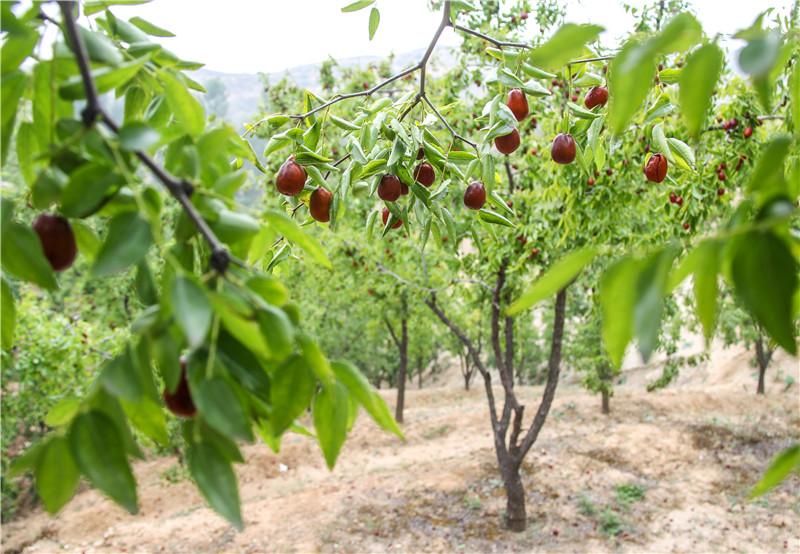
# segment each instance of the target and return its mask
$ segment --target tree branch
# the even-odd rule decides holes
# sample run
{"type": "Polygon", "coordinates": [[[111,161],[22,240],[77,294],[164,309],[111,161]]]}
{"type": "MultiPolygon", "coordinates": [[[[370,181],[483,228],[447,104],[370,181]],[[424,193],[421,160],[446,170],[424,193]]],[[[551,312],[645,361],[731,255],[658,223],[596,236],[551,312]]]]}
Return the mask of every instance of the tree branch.
{"type": "Polygon", "coordinates": [[[396,334],[388,318],[384,314],[383,319],[385,324],[393,340],[398,348],[402,348],[401,343],[396,334]]]}
{"type": "MultiPolygon", "coordinates": [[[[210,266],[220,273],[224,273],[230,262],[234,261],[226,247],[222,244],[192,203],[189,197],[195,188],[188,182],[171,176],[148,155],[138,149],[134,153],[178,202],[211,248],[210,266]]],[[[76,58],[86,96],[86,106],[82,113],[83,124],[89,128],[99,120],[115,134],[119,134],[119,127],[104,110],[100,104],[96,87],[91,74],[87,50],[79,34],[73,10],[77,3],[71,1],[62,0],[58,2],[63,17],[66,34],[76,58]]]]}
{"type": "Polygon", "coordinates": [[[429,106],[451,134],[454,138],[460,140],[465,143],[468,144],[477,150],[477,144],[467,139],[460,135],[454,130],[443,116],[430,100],[429,100],[425,94],[422,94],[421,98],[429,106]]]}
{"type": "Polygon", "coordinates": [[[509,188],[509,194],[513,194],[515,187],[511,165],[508,159],[508,156],[505,156],[504,164],[507,173],[509,188]]]}
{"type": "Polygon", "coordinates": [[[454,30],[479,38],[501,48],[506,47],[526,49],[530,49],[531,46],[521,43],[502,41],[481,33],[454,23],[452,25],[454,30]]]}
{"type": "Polygon", "coordinates": [[[326,102],[302,114],[289,115],[293,119],[302,120],[332,105],[344,100],[364,96],[368,96],[391,83],[421,68],[419,63],[396,74],[366,90],[352,93],[336,95],[326,102]]]}
{"type": "Polygon", "coordinates": [[[567,291],[566,286],[557,293],[554,309],[555,313],[551,341],[550,357],[548,363],[548,371],[547,380],[541,401],[531,425],[518,452],[518,460],[522,460],[536,440],[540,431],[544,424],[553,401],[559,378],[564,325],[565,321],[565,310],[567,291]]]}
{"type": "Polygon", "coordinates": [[[484,378],[484,384],[487,396],[487,400],[489,405],[491,422],[494,430],[498,430],[498,420],[494,396],[491,383],[491,376],[481,361],[479,353],[475,348],[472,342],[456,324],[449,319],[436,303],[436,297],[434,293],[423,301],[433,312],[451,331],[462,343],[467,349],[473,360],[474,365],[484,378]]]}

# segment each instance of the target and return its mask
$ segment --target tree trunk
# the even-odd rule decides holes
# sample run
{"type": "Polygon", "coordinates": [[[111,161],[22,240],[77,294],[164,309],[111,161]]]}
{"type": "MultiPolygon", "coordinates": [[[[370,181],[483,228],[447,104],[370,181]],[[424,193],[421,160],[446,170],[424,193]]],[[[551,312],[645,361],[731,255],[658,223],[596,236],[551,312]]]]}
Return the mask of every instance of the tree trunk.
{"type": "Polygon", "coordinates": [[[407,377],[407,367],[408,363],[407,356],[408,344],[407,321],[405,317],[402,320],[402,334],[400,342],[400,366],[397,378],[397,398],[395,418],[398,423],[403,423],[403,418],[405,388],[407,377]]]}
{"type": "Polygon", "coordinates": [[[763,343],[762,337],[759,335],[755,343],[756,353],[756,360],[758,365],[759,371],[758,379],[757,394],[764,395],[765,393],[765,373],[771,356],[765,351],[763,343]]]}
{"type": "Polygon", "coordinates": [[[607,415],[610,413],[610,399],[609,384],[611,380],[610,369],[604,362],[599,368],[599,375],[600,379],[603,384],[601,392],[602,398],[602,414],[607,415]]]}
{"type": "Polygon", "coordinates": [[[521,532],[525,530],[527,525],[526,512],[525,492],[519,472],[519,466],[510,462],[504,466],[501,472],[502,473],[507,499],[506,511],[504,521],[505,527],[510,530],[516,532],[521,532]]]}
{"type": "Polygon", "coordinates": [[[423,387],[423,374],[424,368],[423,363],[421,357],[417,357],[417,369],[418,385],[418,389],[422,389],[423,387]]]}

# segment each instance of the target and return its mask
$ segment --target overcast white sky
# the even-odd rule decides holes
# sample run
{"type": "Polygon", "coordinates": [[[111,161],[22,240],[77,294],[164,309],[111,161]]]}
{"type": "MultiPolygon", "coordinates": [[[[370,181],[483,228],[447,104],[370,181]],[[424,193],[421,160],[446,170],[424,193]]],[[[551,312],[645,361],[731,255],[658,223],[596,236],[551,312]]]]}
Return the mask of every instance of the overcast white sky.
{"type": "MultiPolygon", "coordinates": [[[[164,44],[182,58],[203,62],[208,69],[234,73],[275,72],[299,65],[321,62],[329,55],[338,58],[406,52],[426,46],[441,17],[429,11],[426,0],[376,0],[381,13],[381,23],[374,41],[368,41],[367,21],[370,9],[352,13],[341,13],[340,8],[353,0],[154,0],[148,5],[113,8],[117,15],[129,17],[138,15],[175,33],[177,37],[163,40],[164,44]]],[[[751,23],[759,12],[772,6],[787,14],[792,0],[695,0],[693,4],[707,34],[730,33],[751,23]]],[[[567,21],[598,23],[607,29],[601,40],[610,45],[631,27],[632,19],[623,10],[621,0],[568,0],[567,21]]],[[[457,45],[461,39],[447,29],[439,44],[457,45]]],[[[631,5],[642,6],[644,0],[627,0],[631,5]]]]}

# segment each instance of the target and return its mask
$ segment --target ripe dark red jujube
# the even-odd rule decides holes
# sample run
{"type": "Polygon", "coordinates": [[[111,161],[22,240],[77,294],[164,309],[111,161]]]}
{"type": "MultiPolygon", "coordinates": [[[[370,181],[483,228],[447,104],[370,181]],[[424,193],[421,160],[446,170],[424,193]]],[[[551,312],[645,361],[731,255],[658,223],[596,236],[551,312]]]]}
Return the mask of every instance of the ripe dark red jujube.
{"type": "Polygon", "coordinates": [[[583,104],[590,110],[596,106],[605,106],[608,101],[608,89],[605,87],[592,87],[586,94],[586,96],[583,100],[583,104]]]}
{"type": "MultiPolygon", "coordinates": [[[[387,223],[391,214],[390,210],[384,206],[382,213],[382,218],[383,224],[385,227],[387,223]]],[[[394,229],[401,227],[403,225],[403,221],[399,219],[395,219],[397,220],[392,224],[391,228],[394,229]]]]}
{"type": "Polygon", "coordinates": [[[287,196],[295,196],[300,193],[303,189],[307,176],[306,170],[300,165],[295,162],[294,156],[291,156],[284,162],[280,168],[276,178],[276,186],[279,192],[287,196]]]}
{"type": "Polygon", "coordinates": [[[521,121],[527,117],[529,113],[529,107],[527,99],[523,91],[519,89],[512,89],[509,93],[507,99],[507,105],[514,115],[517,121],[521,121]]]}
{"type": "Polygon", "coordinates": [[[666,177],[668,169],[668,164],[667,159],[663,154],[657,153],[651,156],[647,161],[644,168],[644,173],[647,179],[652,182],[661,183],[666,177]]]}
{"type": "Polygon", "coordinates": [[[310,197],[309,210],[312,217],[317,221],[322,222],[326,222],[330,221],[330,207],[333,196],[327,189],[320,187],[313,191],[310,197]]]}
{"type": "Polygon", "coordinates": [[[514,152],[520,146],[520,136],[518,131],[515,128],[511,133],[495,138],[495,146],[500,153],[508,155],[514,152]]]}
{"type": "Polygon", "coordinates": [[[402,191],[401,181],[395,175],[389,174],[385,174],[381,179],[377,190],[379,198],[386,201],[393,202],[397,200],[400,196],[402,191]]]}
{"type": "Polygon", "coordinates": [[[465,207],[475,210],[480,210],[486,202],[486,191],[484,186],[481,182],[475,181],[469,185],[465,191],[463,200],[465,207]]]}
{"type": "Polygon", "coordinates": [[[569,134],[560,133],[554,138],[551,148],[551,156],[554,161],[560,164],[568,164],[574,161],[576,154],[576,145],[573,137],[569,134]]]}
{"type": "Polygon", "coordinates": [[[435,172],[433,167],[428,162],[419,163],[414,170],[413,175],[414,179],[425,187],[430,187],[435,180],[435,172]]]}
{"type": "Polygon", "coordinates": [[[181,374],[179,382],[174,392],[170,392],[165,388],[163,392],[163,398],[168,409],[174,414],[180,417],[187,418],[192,418],[196,413],[196,408],[193,402],[187,378],[185,358],[181,358],[180,362],[181,370],[181,374]]]}
{"type": "Polygon", "coordinates": [[[46,258],[54,271],[62,271],[72,266],[77,254],[77,247],[74,234],[68,220],[62,216],[43,213],[37,217],[32,226],[39,238],[46,258]]]}

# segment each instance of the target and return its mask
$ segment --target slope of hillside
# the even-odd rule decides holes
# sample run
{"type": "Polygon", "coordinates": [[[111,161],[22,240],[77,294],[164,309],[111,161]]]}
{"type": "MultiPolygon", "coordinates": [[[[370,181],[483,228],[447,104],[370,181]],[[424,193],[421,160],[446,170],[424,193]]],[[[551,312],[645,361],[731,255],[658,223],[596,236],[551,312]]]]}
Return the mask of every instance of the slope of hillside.
{"type": "MultiPolygon", "coordinates": [[[[494,458],[484,397],[479,387],[467,393],[455,386],[438,386],[408,392],[404,443],[378,430],[365,416],[360,418],[334,472],[327,472],[315,443],[305,437],[289,434],[279,455],[260,444],[245,448],[248,464],[238,469],[246,528],[239,534],[207,508],[193,486],[185,480],[174,481],[181,473],[174,457],[152,459],[136,465],[141,503],[141,514],[131,517],[93,490],[84,489],[55,520],[40,512],[3,526],[4,552],[316,552],[454,551],[614,552],[797,552],[800,548],[800,528],[796,527],[800,478],[794,477],[766,497],[750,503],[745,494],[774,454],[800,438],[800,412],[796,385],[788,388],[771,373],[767,396],[759,398],[738,384],[739,374],[751,372],[746,363],[738,362],[734,372],[728,364],[709,369],[710,375],[723,371],[735,378],[732,385],[711,379],[703,387],[687,383],[651,395],[631,383],[620,387],[612,401],[612,415],[601,416],[598,399],[568,382],[559,390],[550,418],[524,466],[530,526],[523,534],[508,533],[499,526],[504,502],[494,458]]],[[[541,394],[541,387],[523,387],[519,396],[531,406],[541,394]]],[[[797,360],[787,368],[797,380],[797,360]]],[[[394,391],[383,391],[391,403],[394,391]]]]}

